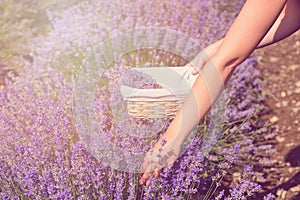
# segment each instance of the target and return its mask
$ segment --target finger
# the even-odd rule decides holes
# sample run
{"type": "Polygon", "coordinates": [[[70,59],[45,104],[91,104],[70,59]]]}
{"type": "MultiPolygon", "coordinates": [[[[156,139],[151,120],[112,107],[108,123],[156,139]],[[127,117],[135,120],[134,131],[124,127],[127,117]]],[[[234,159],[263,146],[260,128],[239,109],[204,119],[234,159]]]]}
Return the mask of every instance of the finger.
{"type": "Polygon", "coordinates": [[[148,180],[147,179],[146,186],[150,186],[151,184],[151,182],[152,181],[148,180]]]}
{"type": "Polygon", "coordinates": [[[145,180],[141,178],[139,182],[141,184],[139,185],[144,185],[146,181],[147,180],[145,180]]]}
{"type": "Polygon", "coordinates": [[[195,68],[192,72],[192,75],[197,75],[199,73],[198,69],[195,68]]]}
{"type": "Polygon", "coordinates": [[[156,169],[153,173],[153,174],[149,176],[149,177],[146,181],[146,186],[150,186],[152,181],[152,178],[158,178],[161,172],[161,170],[156,169]]]}
{"type": "Polygon", "coordinates": [[[161,170],[162,169],[156,169],[153,174],[154,177],[157,178],[158,178],[159,174],[160,176],[161,170]]]}
{"type": "Polygon", "coordinates": [[[148,167],[150,163],[147,157],[146,156],[143,162],[140,167],[140,172],[143,173],[145,172],[148,167]]]}
{"type": "Polygon", "coordinates": [[[140,180],[142,178],[144,173],[140,173],[140,180]]]}
{"type": "Polygon", "coordinates": [[[142,179],[147,180],[149,177],[151,172],[148,171],[144,173],[142,177],[142,179]]]}
{"type": "Polygon", "coordinates": [[[143,184],[148,181],[148,180],[152,178],[152,172],[155,172],[156,169],[158,169],[159,163],[155,162],[153,163],[151,163],[146,170],[147,171],[143,174],[142,178],[143,182],[143,184]]]}
{"type": "Polygon", "coordinates": [[[139,182],[141,184],[139,185],[144,185],[146,181],[145,179],[141,178],[139,182]]]}
{"type": "Polygon", "coordinates": [[[139,181],[140,185],[143,185],[145,183],[145,179],[143,179],[143,175],[141,176],[139,181]]]}
{"type": "Polygon", "coordinates": [[[149,175],[149,171],[146,171],[147,167],[148,169],[148,164],[149,164],[146,160],[141,166],[140,180],[140,184],[142,185],[146,182],[147,178],[149,175]]]}
{"type": "Polygon", "coordinates": [[[192,73],[194,75],[198,74],[201,69],[203,69],[203,68],[209,59],[208,55],[204,52],[201,52],[196,58],[189,63],[194,69],[192,73]]]}
{"type": "Polygon", "coordinates": [[[146,185],[147,187],[151,185],[153,177],[153,174],[150,173],[150,175],[146,181],[146,185]]]}
{"type": "Polygon", "coordinates": [[[145,184],[148,179],[150,175],[150,172],[146,171],[142,176],[140,180],[140,184],[142,185],[145,184]]]}
{"type": "Polygon", "coordinates": [[[193,75],[194,75],[198,74],[203,67],[201,64],[201,67],[200,67],[195,64],[191,64],[192,69],[193,67],[192,74],[193,75]]]}
{"type": "Polygon", "coordinates": [[[191,68],[189,71],[190,74],[191,72],[194,76],[197,72],[198,74],[198,70],[193,63],[195,62],[193,61],[189,62],[189,63],[185,65],[185,67],[190,68],[191,68]]]}

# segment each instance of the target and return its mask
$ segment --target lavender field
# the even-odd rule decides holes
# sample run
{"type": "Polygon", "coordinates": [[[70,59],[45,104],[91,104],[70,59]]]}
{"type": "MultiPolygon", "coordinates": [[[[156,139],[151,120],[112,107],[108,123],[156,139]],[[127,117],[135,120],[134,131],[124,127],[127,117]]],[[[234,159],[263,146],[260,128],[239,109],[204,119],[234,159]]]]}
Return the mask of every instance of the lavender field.
{"type": "Polygon", "coordinates": [[[277,135],[261,117],[269,109],[265,105],[265,97],[263,91],[264,82],[260,70],[256,68],[256,57],[250,58],[238,67],[226,88],[222,97],[222,115],[218,117],[218,103],[199,125],[193,137],[186,146],[185,150],[172,167],[166,168],[158,178],[153,177],[151,186],[139,185],[140,172],[137,170],[140,163],[133,158],[128,160],[124,152],[144,154],[159,137],[168,124],[168,120],[131,119],[123,108],[125,104],[118,91],[121,83],[138,88],[157,88],[157,83],[151,78],[133,69],[141,65],[182,66],[188,63],[201,49],[223,37],[244,1],[195,0],[149,0],[115,0],[111,1],[95,0],[48,1],[30,0],[1,0],[0,5],[0,177],[0,199],[84,199],[197,199],[233,199],[276,199],[273,194],[262,194],[262,185],[266,177],[262,169],[272,163],[270,156],[276,150],[267,141],[274,139],[277,135]],[[160,30],[164,39],[153,48],[135,49],[134,43],[138,30],[160,30]],[[130,52],[121,52],[123,42],[113,48],[107,46],[105,42],[123,36],[127,31],[132,31],[131,39],[124,46],[132,48],[130,52]],[[93,84],[92,96],[93,105],[79,101],[76,96],[87,93],[80,80],[93,84]],[[167,43],[170,33],[182,34],[187,39],[182,43],[178,40],[171,44],[167,43]],[[92,75],[96,82],[80,76],[88,71],[87,65],[96,70],[92,75]],[[187,52],[185,58],[162,47],[174,47],[187,52]],[[220,127],[215,131],[213,122],[217,117],[222,118],[220,127]],[[184,42],[188,40],[198,45],[195,49],[184,42]],[[105,64],[105,69],[98,66],[102,60],[105,64]],[[118,154],[110,148],[122,149],[118,154]]]}

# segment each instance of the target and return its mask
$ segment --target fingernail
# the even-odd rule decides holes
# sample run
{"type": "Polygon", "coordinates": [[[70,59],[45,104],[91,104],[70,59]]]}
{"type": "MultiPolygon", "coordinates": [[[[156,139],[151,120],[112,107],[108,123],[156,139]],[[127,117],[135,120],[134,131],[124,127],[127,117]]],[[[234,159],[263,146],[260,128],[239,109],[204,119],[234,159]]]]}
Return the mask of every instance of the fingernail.
{"type": "Polygon", "coordinates": [[[140,185],[143,185],[143,180],[142,179],[139,181],[140,185]]]}
{"type": "Polygon", "coordinates": [[[146,186],[150,186],[151,182],[150,184],[150,181],[147,181],[146,184],[146,186]]]}

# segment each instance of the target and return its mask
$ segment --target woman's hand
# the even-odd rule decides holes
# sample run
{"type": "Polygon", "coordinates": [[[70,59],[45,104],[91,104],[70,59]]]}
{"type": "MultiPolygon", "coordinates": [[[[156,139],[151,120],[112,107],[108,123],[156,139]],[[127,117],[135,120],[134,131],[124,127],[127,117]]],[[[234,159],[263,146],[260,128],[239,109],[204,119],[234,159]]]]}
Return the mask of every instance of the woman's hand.
{"type": "Polygon", "coordinates": [[[152,176],[153,177],[157,178],[161,172],[164,167],[171,167],[178,157],[180,152],[182,143],[178,141],[174,141],[168,142],[163,136],[162,139],[155,144],[153,148],[150,149],[147,153],[141,166],[141,173],[140,184],[146,184],[148,187],[151,183],[152,176]]]}
{"type": "Polygon", "coordinates": [[[204,49],[189,63],[185,66],[191,67],[195,68],[194,69],[192,73],[194,75],[198,74],[199,72],[205,65],[209,60],[211,56],[215,54],[215,53],[219,47],[222,41],[223,40],[220,40],[210,45],[204,49]]]}
{"type": "MultiPolygon", "coordinates": [[[[206,106],[199,106],[196,99],[203,99],[204,104],[209,107],[212,101],[209,95],[201,94],[208,98],[208,100],[204,100],[204,98],[196,97],[197,92],[193,91],[189,95],[187,99],[179,112],[177,112],[176,116],[170,125],[167,131],[163,135],[163,141],[159,141],[149,150],[144,159],[143,163],[141,167],[141,173],[140,184],[150,185],[152,177],[158,177],[163,167],[171,167],[178,157],[183,143],[188,134],[192,131],[194,126],[198,123],[201,117],[200,117],[209,108],[203,109],[203,113],[200,114],[199,110],[196,108],[205,107],[206,106]]],[[[195,75],[210,61],[210,59],[215,53],[223,40],[219,40],[201,51],[187,66],[192,67],[195,69],[192,73],[195,75]]],[[[204,72],[205,75],[210,76],[216,76],[213,74],[204,72]]],[[[204,88],[205,84],[200,84],[203,86],[204,88]]]]}

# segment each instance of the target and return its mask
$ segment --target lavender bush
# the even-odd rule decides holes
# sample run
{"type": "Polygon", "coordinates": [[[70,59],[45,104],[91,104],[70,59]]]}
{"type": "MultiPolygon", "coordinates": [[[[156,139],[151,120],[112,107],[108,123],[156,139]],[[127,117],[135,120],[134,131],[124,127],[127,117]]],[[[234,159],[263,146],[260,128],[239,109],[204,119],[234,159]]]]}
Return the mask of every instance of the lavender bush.
{"type": "MultiPolygon", "coordinates": [[[[73,116],[73,89],[80,70],[83,70],[83,63],[107,37],[111,37],[129,29],[144,27],[162,27],[181,32],[192,38],[204,47],[223,36],[235,14],[241,5],[207,0],[201,1],[117,1],[101,1],[92,0],[78,2],[61,13],[55,12],[54,5],[45,9],[52,28],[49,32],[30,38],[28,58],[21,60],[22,68],[16,76],[13,71],[7,74],[5,81],[5,87],[0,89],[0,199],[215,199],[245,199],[259,190],[260,186],[250,178],[254,173],[246,163],[250,160],[255,163],[263,158],[268,162],[267,156],[257,156],[256,152],[272,153],[272,145],[256,146],[254,141],[272,139],[275,135],[270,135],[259,118],[264,111],[262,91],[263,84],[258,70],[254,68],[255,60],[250,58],[237,69],[225,92],[226,101],[225,120],[222,132],[211,136],[206,134],[209,127],[210,114],[198,128],[198,132],[188,146],[185,152],[170,169],[165,169],[159,178],[153,178],[151,186],[147,187],[138,185],[139,174],[115,170],[96,159],[80,141],[73,116]],[[227,175],[238,170],[242,170],[242,177],[227,190],[219,189],[227,175]],[[211,145],[212,150],[207,154],[203,153],[204,145],[211,145]],[[211,141],[203,143],[203,136],[205,140],[211,141]]],[[[99,125],[107,137],[118,146],[133,151],[147,151],[160,135],[146,140],[131,137],[129,128],[125,121],[120,128],[121,121],[114,122],[111,103],[121,101],[113,90],[117,91],[123,76],[127,74],[125,82],[141,88],[157,87],[156,83],[149,77],[135,71],[134,67],[145,64],[182,65],[187,61],[157,50],[149,50],[130,55],[111,64],[108,70],[99,77],[99,84],[94,96],[96,104],[94,108],[99,125]]],[[[154,121],[133,119],[132,123],[155,124],[154,121]]],[[[143,135],[147,133],[145,129],[140,129],[143,135]]]]}

